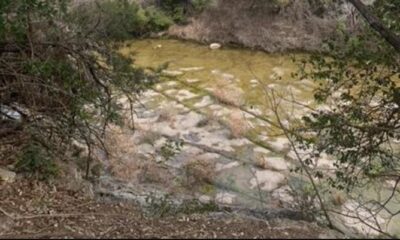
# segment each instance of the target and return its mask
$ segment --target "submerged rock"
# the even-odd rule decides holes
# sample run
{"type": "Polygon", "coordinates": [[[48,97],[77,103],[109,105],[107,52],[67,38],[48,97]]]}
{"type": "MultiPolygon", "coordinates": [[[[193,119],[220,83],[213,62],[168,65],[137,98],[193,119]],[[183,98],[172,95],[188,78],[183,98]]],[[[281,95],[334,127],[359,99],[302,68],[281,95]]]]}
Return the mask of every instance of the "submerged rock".
{"type": "Polygon", "coordinates": [[[192,111],[187,114],[183,115],[180,115],[176,116],[176,124],[180,129],[184,130],[186,129],[191,130],[196,127],[198,123],[204,120],[205,118],[204,116],[193,111],[192,111]]]}
{"type": "Polygon", "coordinates": [[[198,135],[198,133],[190,132],[187,134],[183,134],[183,138],[185,138],[187,140],[191,142],[199,142],[201,140],[198,135]]]}
{"type": "Polygon", "coordinates": [[[17,174],[13,172],[5,169],[0,168],[0,182],[3,181],[7,183],[11,183],[15,181],[16,175],[17,174]]]}
{"type": "Polygon", "coordinates": [[[278,77],[283,77],[285,73],[284,69],[280,67],[275,67],[272,69],[273,73],[274,74],[278,77]]]}
{"type": "Polygon", "coordinates": [[[228,169],[239,166],[240,164],[239,162],[235,161],[227,164],[225,164],[217,163],[216,166],[216,171],[221,171],[227,169],[228,169]]]}
{"type": "Polygon", "coordinates": [[[143,144],[142,144],[137,147],[138,149],[138,154],[140,154],[144,156],[145,157],[150,157],[154,155],[155,153],[155,149],[151,144],[145,143],[143,144]]]}
{"type": "Polygon", "coordinates": [[[169,76],[173,77],[183,75],[183,72],[182,71],[170,70],[163,70],[162,73],[163,74],[167,76],[169,76]]]}
{"type": "Polygon", "coordinates": [[[209,45],[210,49],[214,50],[219,49],[223,46],[222,45],[218,43],[212,43],[211,45],[210,43],[210,47],[209,45]]]}
{"type": "Polygon", "coordinates": [[[180,71],[186,72],[199,71],[204,70],[204,67],[187,67],[185,68],[179,68],[180,71]]]}
{"type": "Polygon", "coordinates": [[[289,140],[285,137],[278,137],[280,138],[276,138],[275,141],[271,141],[269,142],[270,146],[274,151],[274,152],[278,152],[287,153],[290,151],[291,147],[289,140]]]}
{"type": "Polygon", "coordinates": [[[230,193],[224,192],[222,192],[217,194],[215,199],[217,203],[226,204],[233,204],[234,200],[236,197],[236,195],[230,193]]]}
{"type": "Polygon", "coordinates": [[[210,96],[204,96],[201,100],[201,101],[194,104],[194,107],[199,108],[205,107],[210,105],[214,103],[213,102],[210,96]]]}
{"type": "Polygon", "coordinates": [[[194,93],[185,89],[181,89],[183,90],[179,90],[177,94],[174,96],[180,101],[181,101],[193,98],[199,96],[194,93]]]}
{"type": "Polygon", "coordinates": [[[250,82],[251,84],[255,84],[255,85],[259,84],[259,80],[255,79],[251,79],[250,82]]]}
{"type": "Polygon", "coordinates": [[[250,180],[250,184],[252,189],[253,189],[259,185],[261,189],[267,191],[271,191],[277,188],[282,185],[285,179],[285,176],[281,173],[269,170],[264,170],[260,171],[256,171],[255,176],[255,177],[250,180]]]}
{"type": "Polygon", "coordinates": [[[284,186],[282,187],[277,189],[272,193],[272,197],[279,200],[283,205],[287,207],[291,207],[293,204],[295,200],[291,193],[292,190],[291,190],[289,186],[284,186]]]}
{"type": "Polygon", "coordinates": [[[230,81],[234,80],[235,76],[232,74],[226,73],[222,73],[221,75],[222,79],[226,81],[230,81]]]}
{"type": "Polygon", "coordinates": [[[269,169],[277,171],[281,171],[288,170],[288,163],[282,158],[277,157],[273,157],[265,156],[261,154],[257,154],[255,158],[255,165],[263,169],[269,169]]]}
{"type": "Polygon", "coordinates": [[[195,78],[189,78],[191,79],[186,79],[186,82],[191,83],[196,83],[200,81],[199,79],[195,78]]]}

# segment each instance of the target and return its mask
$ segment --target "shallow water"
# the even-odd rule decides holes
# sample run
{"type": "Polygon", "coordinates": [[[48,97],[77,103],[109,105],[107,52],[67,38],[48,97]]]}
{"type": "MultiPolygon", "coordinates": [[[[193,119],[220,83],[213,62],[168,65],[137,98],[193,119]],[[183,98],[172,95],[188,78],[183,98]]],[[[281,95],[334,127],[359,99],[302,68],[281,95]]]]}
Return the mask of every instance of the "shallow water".
{"type": "MultiPolygon", "coordinates": [[[[143,117],[136,122],[148,129],[167,135],[182,137],[189,142],[216,149],[228,154],[218,154],[204,158],[214,161],[221,170],[217,171],[213,186],[205,185],[196,194],[201,197],[206,196],[221,203],[244,206],[255,206],[263,202],[260,207],[273,206],[275,201],[291,201],[285,192],[290,182],[299,183],[299,178],[289,171],[289,167],[294,166],[297,162],[290,158],[294,155],[287,149],[288,141],[274,125],[277,121],[271,107],[271,91],[278,96],[280,108],[279,113],[286,124],[295,124],[295,120],[302,116],[307,111],[301,105],[290,103],[290,99],[306,105],[313,105],[313,83],[307,80],[299,81],[291,76],[298,68],[292,59],[305,58],[305,54],[269,54],[259,51],[226,48],[211,50],[208,46],[176,40],[164,40],[146,39],[125,43],[120,52],[134,59],[137,66],[156,68],[168,62],[168,66],[160,82],[155,88],[156,92],[150,93],[145,99],[147,107],[144,111],[143,116],[147,114],[151,117],[143,117]],[[223,122],[221,126],[214,127],[210,125],[199,127],[202,116],[223,122]],[[254,161],[260,154],[266,161],[266,166],[260,168],[254,161]],[[159,120],[167,112],[170,116],[170,120],[159,120]]],[[[194,145],[186,148],[165,165],[181,168],[188,161],[207,155],[207,150],[200,150],[194,145]]],[[[327,165],[332,165],[331,158],[320,160],[327,165]]],[[[393,211],[398,210],[398,206],[390,206],[393,211]]],[[[398,217],[392,227],[400,223],[398,217]]],[[[369,196],[375,195],[368,192],[369,196]]]]}
{"type": "Polygon", "coordinates": [[[269,54],[259,51],[255,51],[243,49],[238,49],[224,48],[216,50],[210,50],[208,46],[189,42],[185,42],[177,40],[142,40],[126,43],[125,47],[121,49],[122,53],[133,57],[137,65],[145,67],[156,67],[169,62],[168,70],[176,70],[180,71],[183,68],[202,68],[202,70],[192,71],[188,71],[181,77],[200,79],[199,86],[206,87],[211,84],[217,76],[211,72],[219,71],[227,75],[233,75],[236,84],[245,90],[246,104],[266,104],[258,97],[265,94],[261,88],[255,88],[251,86],[251,80],[256,79],[266,86],[270,84],[274,84],[284,86],[293,86],[301,91],[300,96],[307,98],[311,98],[311,92],[308,84],[306,87],[302,82],[294,80],[291,76],[291,73],[296,71],[297,67],[292,58],[303,58],[304,54],[269,54]],[[281,79],[277,79],[275,75],[281,76],[281,79]]]}
{"type": "MultiPolygon", "coordinates": [[[[298,67],[294,61],[303,58],[305,54],[269,54],[264,52],[245,49],[224,48],[212,51],[208,46],[179,40],[163,40],[147,39],[131,42],[127,42],[121,51],[124,55],[132,57],[138,66],[156,68],[164,64],[168,63],[167,71],[174,73],[183,73],[174,79],[186,84],[185,88],[189,87],[191,91],[198,92],[202,90],[213,90],[215,94],[226,95],[233,100],[234,104],[239,105],[243,108],[265,117],[276,123],[275,114],[271,110],[271,94],[273,90],[277,98],[285,98],[279,102],[280,106],[279,112],[283,119],[297,119],[304,113],[303,106],[290,102],[294,100],[303,104],[309,104],[313,98],[312,95],[313,83],[307,80],[299,81],[290,75],[297,71],[298,67]]],[[[261,132],[266,130],[264,125],[253,122],[248,134],[256,135],[261,132]]],[[[281,134],[279,129],[269,125],[268,134],[273,135],[281,134]]],[[[163,78],[164,82],[171,79],[163,78]]],[[[175,86],[179,88],[183,86],[175,86]]]]}
{"type": "MultiPolygon", "coordinates": [[[[272,90],[285,97],[293,97],[302,102],[306,102],[312,99],[312,84],[298,81],[291,77],[291,73],[296,71],[297,67],[293,60],[305,56],[300,54],[268,54],[260,51],[226,48],[212,50],[207,46],[194,43],[176,40],[160,40],[148,39],[125,43],[120,53],[133,58],[137,66],[156,68],[168,62],[168,67],[159,84],[153,89],[160,92],[165,96],[152,97],[146,104],[154,110],[168,108],[168,112],[174,112],[173,124],[167,121],[163,123],[158,131],[182,137],[190,134],[200,139],[197,143],[222,151],[228,152],[230,156],[217,156],[212,159],[222,170],[217,173],[215,187],[217,189],[216,198],[222,194],[236,194],[234,204],[252,206],[261,200],[270,199],[270,192],[284,185],[287,169],[286,165],[290,165],[284,158],[287,153],[284,149],[289,144],[281,136],[278,128],[274,127],[276,120],[271,108],[269,95],[272,90]],[[189,127],[198,118],[197,114],[219,121],[222,125],[218,129],[189,127]],[[281,168],[278,171],[254,168],[254,159],[262,155],[270,159],[271,166],[281,168]],[[188,114],[173,110],[175,103],[170,107],[165,107],[167,102],[179,101],[191,112],[196,112],[192,117],[188,114]],[[259,183],[256,178],[263,178],[259,183]],[[218,190],[225,191],[218,194],[218,190]]],[[[282,102],[283,107],[280,112],[288,117],[299,116],[304,112],[285,102],[282,102]]],[[[184,162],[197,157],[191,152],[183,153],[172,161],[176,166],[180,166],[184,162]]],[[[153,123],[155,129],[158,123],[153,123]]]]}

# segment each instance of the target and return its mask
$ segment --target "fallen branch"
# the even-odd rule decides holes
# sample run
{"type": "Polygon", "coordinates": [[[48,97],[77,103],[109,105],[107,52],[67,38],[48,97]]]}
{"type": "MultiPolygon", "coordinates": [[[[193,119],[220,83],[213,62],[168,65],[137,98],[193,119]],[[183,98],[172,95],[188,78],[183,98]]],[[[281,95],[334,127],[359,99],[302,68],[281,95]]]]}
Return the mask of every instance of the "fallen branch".
{"type": "Polygon", "coordinates": [[[44,218],[65,218],[76,217],[95,216],[124,216],[126,215],[119,214],[115,214],[95,213],[73,213],[67,214],[69,213],[51,214],[43,214],[33,215],[23,216],[15,214],[11,214],[6,211],[2,208],[0,206],[0,212],[1,212],[8,217],[14,220],[23,220],[27,219],[44,218]]]}

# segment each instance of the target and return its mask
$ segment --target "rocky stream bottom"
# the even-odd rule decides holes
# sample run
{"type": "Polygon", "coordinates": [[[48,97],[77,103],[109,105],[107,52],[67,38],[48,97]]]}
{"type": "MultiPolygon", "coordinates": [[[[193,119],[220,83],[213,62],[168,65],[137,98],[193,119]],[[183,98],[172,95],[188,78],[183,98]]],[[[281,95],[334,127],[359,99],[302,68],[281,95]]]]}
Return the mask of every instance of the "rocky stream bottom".
{"type": "MultiPolygon", "coordinates": [[[[99,154],[104,161],[106,171],[100,175],[95,192],[102,196],[133,200],[145,208],[156,209],[153,213],[159,216],[182,211],[174,207],[194,204],[204,212],[225,208],[261,219],[273,219],[282,218],[301,221],[305,220],[327,225],[319,210],[319,203],[314,196],[308,179],[304,175],[291,171],[300,165],[296,155],[306,156],[308,152],[295,152],[292,144],[279,129],[279,123],[287,126],[296,122],[309,110],[307,105],[319,109],[329,109],[329,104],[316,106],[312,101],[313,82],[306,79],[297,81],[288,76],[296,69],[289,56],[273,55],[252,51],[233,49],[211,50],[206,46],[174,40],[145,40],[126,44],[121,53],[133,57],[138,65],[144,67],[155,67],[167,61],[170,65],[164,71],[160,82],[142,94],[137,102],[130,108],[127,99],[121,99],[121,105],[126,107],[128,124],[135,129],[112,127],[108,135],[107,144],[112,146],[109,159],[99,154]],[[279,106],[274,112],[269,93],[276,93],[279,106]],[[282,116],[278,125],[276,114],[282,116]]],[[[386,218],[385,212],[374,217],[357,202],[346,194],[324,187],[322,199],[330,211],[331,220],[335,227],[350,237],[366,236],[373,237],[379,234],[372,226],[376,224],[397,235],[400,217],[386,218]]],[[[366,199],[372,196],[389,196],[390,182],[385,182],[374,189],[361,189],[357,196],[366,199]]],[[[328,172],[334,168],[333,156],[321,155],[313,168],[328,172]]],[[[388,207],[393,211],[399,208],[392,204],[388,207]]],[[[326,183],[317,181],[322,188],[326,183]]]]}

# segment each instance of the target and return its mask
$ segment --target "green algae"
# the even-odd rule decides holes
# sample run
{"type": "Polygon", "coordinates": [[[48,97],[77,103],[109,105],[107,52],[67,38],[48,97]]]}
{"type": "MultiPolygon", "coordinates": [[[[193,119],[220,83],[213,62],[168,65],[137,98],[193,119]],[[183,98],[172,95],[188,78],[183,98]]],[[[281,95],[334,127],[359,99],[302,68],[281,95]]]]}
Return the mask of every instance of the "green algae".
{"type": "Polygon", "coordinates": [[[301,58],[305,56],[304,54],[269,54],[259,51],[254,51],[243,49],[233,49],[225,48],[218,50],[210,50],[207,46],[194,43],[175,40],[146,39],[126,43],[120,50],[122,54],[133,57],[138,66],[155,68],[163,64],[168,63],[168,70],[178,71],[182,71],[183,75],[176,77],[184,81],[187,79],[199,79],[199,82],[192,85],[203,88],[212,87],[216,80],[226,77],[232,78],[232,83],[241,88],[244,92],[244,97],[247,105],[266,105],[265,90],[272,84],[279,86],[284,94],[287,92],[285,87],[290,85],[300,90],[299,99],[312,99],[312,91],[306,88],[302,88],[301,82],[293,79],[290,74],[298,69],[293,61],[293,57],[301,58]],[[202,68],[197,70],[191,71],[184,68],[202,68]],[[259,83],[255,85],[255,78],[259,83]]]}

